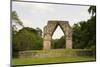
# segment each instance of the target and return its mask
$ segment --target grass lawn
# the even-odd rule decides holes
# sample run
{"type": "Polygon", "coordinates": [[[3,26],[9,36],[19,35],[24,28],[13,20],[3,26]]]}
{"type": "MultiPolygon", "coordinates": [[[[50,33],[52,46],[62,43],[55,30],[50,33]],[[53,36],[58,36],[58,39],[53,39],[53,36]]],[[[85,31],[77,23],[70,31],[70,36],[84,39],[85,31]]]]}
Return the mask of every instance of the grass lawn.
{"type": "Polygon", "coordinates": [[[95,61],[96,60],[95,57],[56,57],[52,58],[48,57],[50,58],[34,58],[36,59],[32,58],[22,58],[24,59],[20,58],[21,59],[16,58],[12,59],[12,65],[21,65],[34,64],[43,64],[52,63],[56,63],[67,62],[65,63],[70,62],[75,62],[88,61],[95,61]]]}

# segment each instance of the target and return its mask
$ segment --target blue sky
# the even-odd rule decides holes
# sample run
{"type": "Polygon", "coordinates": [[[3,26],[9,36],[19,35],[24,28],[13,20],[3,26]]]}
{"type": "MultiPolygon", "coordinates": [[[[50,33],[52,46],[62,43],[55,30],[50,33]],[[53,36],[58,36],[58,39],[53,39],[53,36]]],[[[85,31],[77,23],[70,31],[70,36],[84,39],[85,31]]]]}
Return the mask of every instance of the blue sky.
{"type": "MultiPolygon", "coordinates": [[[[48,20],[58,20],[69,21],[69,23],[72,27],[74,23],[79,23],[77,22],[82,21],[86,20],[85,21],[90,18],[90,16],[88,12],[88,10],[89,6],[84,6],[72,5],[68,5],[52,4],[36,3],[20,2],[12,2],[12,10],[17,12],[17,13],[19,17],[23,23],[25,27],[29,27],[36,28],[38,27],[42,29],[43,32],[43,28],[46,24],[47,25],[48,20]]],[[[55,32],[53,36],[53,38],[60,38],[63,34],[63,33],[60,28],[61,27],[58,27],[55,32]]]]}

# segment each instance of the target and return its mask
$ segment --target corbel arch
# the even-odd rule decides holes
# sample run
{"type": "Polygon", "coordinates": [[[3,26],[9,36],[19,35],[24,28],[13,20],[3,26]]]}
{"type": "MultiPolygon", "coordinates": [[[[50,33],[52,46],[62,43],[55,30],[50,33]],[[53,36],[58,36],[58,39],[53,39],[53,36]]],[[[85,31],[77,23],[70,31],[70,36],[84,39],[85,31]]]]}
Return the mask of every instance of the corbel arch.
{"type": "Polygon", "coordinates": [[[51,42],[52,36],[54,33],[54,32],[59,24],[59,26],[60,26],[65,36],[66,44],[66,48],[70,48],[71,50],[72,46],[72,29],[69,24],[68,21],[48,21],[48,24],[44,27],[44,31],[43,34],[44,32],[43,36],[44,34],[43,39],[43,49],[51,49],[51,42]]]}

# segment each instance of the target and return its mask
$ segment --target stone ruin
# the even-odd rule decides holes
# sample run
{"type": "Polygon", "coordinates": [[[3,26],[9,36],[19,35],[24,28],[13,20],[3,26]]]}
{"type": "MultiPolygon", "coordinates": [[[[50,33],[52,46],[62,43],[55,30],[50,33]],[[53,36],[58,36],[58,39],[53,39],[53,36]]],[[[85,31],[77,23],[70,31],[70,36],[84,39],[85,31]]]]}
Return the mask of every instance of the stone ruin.
{"type": "Polygon", "coordinates": [[[51,49],[51,44],[52,36],[58,25],[60,26],[65,36],[66,44],[66,49],[72,49],[72,29],[69,24],[68,21],[48,21],[48,24],[44,27],[44,31],[43,34],[44,32],[43,43],[43,49],[45,50],[41,51],[36,51],[38,50],[34,51],[20,51],[19,53],[19,57],[22,58],[39,58],[54,57],[71,57],[75,56],[73,57],[77,56],[75,57],[80,56],[95,56],[95,54],[96,56],[95,51],[89,50],[85,50],[81,49],[83,50],[71,51],[71,52],[68,50],[65,51],[64,49],[57,49],[48,51],[50,50],[48,49],[51,49]]]}
{"type": "Polygon", "coordinates": [[[51,21],[53,20],[47,22],[49,23],[44,27],[44,31],[42,32],[44,32],[43,37],[43,49],[46,50],[51,49],[51,44],[52,36],[54,33],[58,25],[60,26],[65,36],[66,46],[66,48],[71,49],[72,49],[72,29],[68,22],[69,21],[51,21]]]}

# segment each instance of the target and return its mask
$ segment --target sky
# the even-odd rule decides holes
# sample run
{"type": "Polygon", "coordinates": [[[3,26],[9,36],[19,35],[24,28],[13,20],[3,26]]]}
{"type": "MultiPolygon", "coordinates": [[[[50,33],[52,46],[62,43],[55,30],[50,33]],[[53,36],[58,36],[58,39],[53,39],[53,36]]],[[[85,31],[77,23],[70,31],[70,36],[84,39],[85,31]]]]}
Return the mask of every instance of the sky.
{"type": "MultiPolygon", "coordinates": [[[[46,23],[50,20],[57,20],[68,21],[71,26],[74,26],[72,25],[81,21],[87,21],[90,17],[89,12],[88,14],[88,10],[89,6],[85,6],[73,5],[69,5],[53,4],[41,3],[37,3],[21,2],[12,2],[12,11],[16,11],[20,20],[22,21],[25,27],[30,27],[35,28],[39,27],[43,32],[43,27],[48,24],[46,23]]],[[[63,35],[64,35],[60,27],[58,26],[54,33],[55,34],[51,37],[54,39],[59,38],[63,35]]]]}

